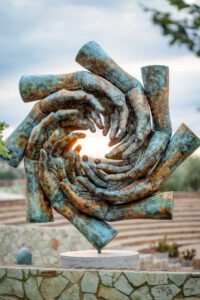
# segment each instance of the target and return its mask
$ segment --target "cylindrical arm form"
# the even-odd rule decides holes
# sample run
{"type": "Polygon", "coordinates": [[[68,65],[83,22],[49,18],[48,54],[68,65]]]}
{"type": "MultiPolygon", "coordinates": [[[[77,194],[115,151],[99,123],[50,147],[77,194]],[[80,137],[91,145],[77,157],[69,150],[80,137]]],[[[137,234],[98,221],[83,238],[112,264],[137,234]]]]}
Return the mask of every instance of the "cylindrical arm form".
{"type": "Polygon", "coordinates": [[[92,41],[85,44],[79,51],[76,57],[76,61],[81,65],[87,69],[111,82],[116,86],[122,91],[126,93],[131,89],[141,85],[139,81],[132,76],[126,72],[114,61],[112,59],[101,47],[101,46],[94,41],[92,41]]]}
{"type": "Polygon", "coordinates": [[[142,77],[145,91],[147,95],[149,104],[150,106],[155,130],[165,132],[170,136],[172,131],[169,110],[169,69],[167,66],[159,65],[149,65],[151,66],[146,66],[141,69],[142,73],[142,77]]]}
{"type": "Polygon", "coordinates": [[[38,106],[34,106],[34,107],[28,115],[22,122],[7,139],[6,141],[6,145],[8,149],[10,154],[10,158],[7,160],[10,165],[14,167],[17,167],[23,158],[25,153],[26,145],[27,147],[28,140],[34,127],[39,124],[41,120],[46,116],[40,111],[38,106]]]}
{"type": "Polygon", "coordinates": [[[166,151],[162,157],[158,165],[155,169],[150,176],[152,184],[157,190],[161,186],[168,177],[174,172],[176,168],[196,150],[200,145],[200,139],[184,124],[182,124],[175,133],[172,138],[168,146],[166,151]]]}
{"type": "Polygon", "coordinates": [[[40,184],[38,176],[39,169],[38,165],[38,161],[33,161],[29,159],[25,158],[24,161],[24,165],[26,174],[27,182],[27,198],[26,217],[27,221],[31,223],[41,223],[53,221],[53,214],[51,206],[40,184]]]}

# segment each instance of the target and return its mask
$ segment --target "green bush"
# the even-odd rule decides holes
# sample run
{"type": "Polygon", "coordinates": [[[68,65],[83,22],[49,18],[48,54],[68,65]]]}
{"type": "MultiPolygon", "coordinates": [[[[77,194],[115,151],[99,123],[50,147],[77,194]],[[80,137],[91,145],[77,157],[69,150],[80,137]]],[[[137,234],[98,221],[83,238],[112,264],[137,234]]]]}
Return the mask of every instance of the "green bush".
{"type": "Polygon", "coordinates": [[[176,191],[195,192],[199,192],[200,190],[200,158],[196,157],[192,158],[188,158],[184,163],[180,165],[177,169],[164,184],[161,190],[164,191],[176,191]]]}
{"type": "Polygon", "coordinates": [[[7,148],[3,140],[3,130],[9,126],[6,123],[2,122],[0,122],[0,156],[4,158],[9,158],[9,153],[7,148]]]}
{"type": "Polygon", "coordinates": [[[167,238],[165,235],[163,239],[160,239],[156,242],[152,243],[151,248],[156,251],[159,252],[168,252],[169,250],[169,244],[167,242],[167,238]]]}
{"type": "Polygon", "coordinates": [[[25,177],[24,170],[22,169],[15,169],[11,167],[8,167],[10,168],[0,170],[0,180],[19,179],[24,179],[25,177]]]}
{"type": "Polygon", "coordinates": [[[179,257],[179,253],[178,246],[176,243],[174,243],[170,245],[169,248],[169,256],[170,258],[174,258],[179,257]]]}
{"type": "Polygon", "coordinates": [[[183,254],[182,255],[185,260],[192,260],[196,255],[196,249],[195,249],[191,248],[193,249],[187,249],[181,253],[183,254]]]}

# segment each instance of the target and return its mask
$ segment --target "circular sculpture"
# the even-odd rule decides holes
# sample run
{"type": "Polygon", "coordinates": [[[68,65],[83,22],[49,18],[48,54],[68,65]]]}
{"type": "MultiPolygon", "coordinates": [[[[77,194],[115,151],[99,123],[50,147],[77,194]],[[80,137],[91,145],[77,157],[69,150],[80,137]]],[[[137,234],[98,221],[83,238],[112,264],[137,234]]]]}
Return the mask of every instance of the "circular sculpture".
{"type": "Polygon", "coordinates": [[[199,139],[186,125],[182,124],[171,138],[172,131],[168,103],[169,69],[165,66],[155,65],[142,68],[143,85],[117,65],[96,42],[89,42],[82,47],[75,60],[88,70],[68,74],[56,75],[44,75],[22,76],[19,85],[21,95],[24,102],[39,100],[33,107],[30,113],[7,140],[7,145],[10,151],[11,157],[9,163],[16,168],[23,157],[27,178],[27,219],[31,222],[47,222],[53,220],[52,207],[70,221],[88,240],[99,251],[114,238],[117,232],[108,222],[135,218],[170,219],[172,215],[172,193],[156,193],[165,181],[176,168],[184,160],[200,145],[199,139]],[[109,145],[114,148],[106,155],[107,161],[96,158],[93,162],[85,156],[80,157],[81,145],[74,146],[78,139],[83,139],[85,135],[82,130],[90,130],[95,133],[96,127],[102,130],[104,136],[109,133],[109,145]]]}

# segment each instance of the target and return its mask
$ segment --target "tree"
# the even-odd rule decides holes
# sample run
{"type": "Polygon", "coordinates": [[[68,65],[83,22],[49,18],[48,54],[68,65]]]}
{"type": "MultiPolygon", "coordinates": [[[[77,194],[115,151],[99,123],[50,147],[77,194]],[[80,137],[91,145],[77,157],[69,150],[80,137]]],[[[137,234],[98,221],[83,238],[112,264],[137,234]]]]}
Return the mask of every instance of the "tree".
{"type": "Polygon", "coordinates": [[[200,190],[200,158],[198,157],[190,157],[182,164],[176,170],[165,183],[162,188],[162,191],[167,191],[171,190],[176,191],[195,192],[199,192],[200,190]]]}
{"type": "Polygon", "coordinates": [[[2,122],[0,122],[0,157],[7,158],[9,158],[9,152],[3,140],[3,130],[9,126],[6,123],[2,122]]]}
{"type": "Polygon", "coordinates": [[[169,45],[173,45],[176,44],[180,45],[184,45],[192,52],[197,56],[200,57],[200,6],[196,4],[188,4],[183,0],[165,0],[168,1],[171,7],[175,8],[177,17],[173,16],[173,14],[168,12],[163,12],[159,10],[147,7],[143,7],[145,11],[151,12],[151,17],[153,24],[159,26],[162,30],[163,35],[170,37],[169,45]]]}

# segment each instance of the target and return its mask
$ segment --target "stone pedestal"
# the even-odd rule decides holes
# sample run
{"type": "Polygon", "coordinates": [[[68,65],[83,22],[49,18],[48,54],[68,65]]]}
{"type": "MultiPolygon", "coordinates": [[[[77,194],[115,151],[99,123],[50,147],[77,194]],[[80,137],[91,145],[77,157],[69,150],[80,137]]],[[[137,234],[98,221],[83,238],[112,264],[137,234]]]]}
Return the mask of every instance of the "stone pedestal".
{"type": "Polygon", "coordinates": [[[70,269],[70,268],[75,269],[117,269],[115,270],[124,269],[128,269],[130,270],[138,268],[139,264],[139,252],[130,251],[110,250],[103,250],[100,254],[95,250],[85,250],[83,251],[77,251],[61,253],[60,255],[61,265],[63,268],[70,269]]]}
{"type": "Polygon", "coordinates": [[[200,299],[200,272],[155,272],[128,270],[95,270],[81,269],[71,270],[73,269],[50,268],[19,266],[0,266],[0,299],[28,299],[39,300],[48,299],[91,300],[103,299],[112,300],[134,300],[138,299],[147,300],[161,300],[165,299],[169,300],[176,299],[200,299]]]}

